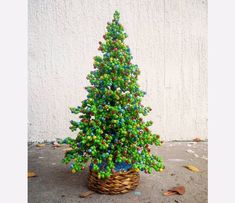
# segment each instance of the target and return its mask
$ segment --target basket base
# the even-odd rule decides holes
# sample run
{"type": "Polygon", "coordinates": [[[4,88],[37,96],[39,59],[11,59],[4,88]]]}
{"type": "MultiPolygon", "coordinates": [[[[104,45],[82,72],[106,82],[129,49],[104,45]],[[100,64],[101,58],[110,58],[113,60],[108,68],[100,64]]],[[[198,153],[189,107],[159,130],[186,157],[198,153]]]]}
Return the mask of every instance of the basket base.
{"type": "Polygon", "coordinates": [[[110,195],[127,193],[128,192],[135,189],[139,184],[140,177],[139,173],[134,170],[135,169],[130,169],[130,170],[122,172],[117,172],[112,174],[110,178],[104,180],[100,179],[98,179],[98,177],[97,173],[90,170],[88,178],[88,188],[93,191],[103,194],[110,194],[110,195]]]}

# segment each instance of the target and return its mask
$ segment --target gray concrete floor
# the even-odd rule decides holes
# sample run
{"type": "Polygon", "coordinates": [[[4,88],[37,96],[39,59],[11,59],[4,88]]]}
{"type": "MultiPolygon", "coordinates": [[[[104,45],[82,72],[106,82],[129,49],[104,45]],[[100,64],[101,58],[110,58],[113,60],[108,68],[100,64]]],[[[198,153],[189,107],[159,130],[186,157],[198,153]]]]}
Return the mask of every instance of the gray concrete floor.
{"type": "Polygon", "coordinates": [[[44,147],[39,148],[32,144],[28,146],[28,170],[36,172],[38,177],[28,178],[28,203],[78,203],[82,202],[97,203],[130,203],[134,202],[149,203],[207,203],[207,193],[208,175],[207,168],[208,164],[207,159],[207,142],[166,142],[160,147],[151,149],[153,153],[158,153],[164,160],[166,168],[162,173],[155,173],[148,175],[141,173],[141,177],[140,184],[135,191],[120,195],[108,195],[94,194],[86,198],[80,198],[79,194],[88,190],[87,187],[87,170],[80,173],[72,174],[68,166],[61,164],[60,160],[63,158],[64,150],[68,146],[64,146],[54,149],[51,144],[48,144],[44,147]],[[184,195],[176,195],[168,197],[163,196],[163,192],[177,185],[181,185],[185,186],[186,191],[184,195]],[[195,173],[183,167],[183,166],[189,164],[193,165],[200,169],[200,172],[195,173]]]}

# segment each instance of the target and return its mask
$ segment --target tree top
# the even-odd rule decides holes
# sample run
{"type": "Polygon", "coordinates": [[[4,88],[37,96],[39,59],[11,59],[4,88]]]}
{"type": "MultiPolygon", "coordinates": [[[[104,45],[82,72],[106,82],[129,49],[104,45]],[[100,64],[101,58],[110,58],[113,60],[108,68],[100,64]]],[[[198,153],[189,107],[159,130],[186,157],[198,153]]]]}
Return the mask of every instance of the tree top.
{"type": "Polygon", "coordinates": [[[120,17],[120,13],[116,10],[114,13],[113,18],[114,16],[114,20],[119,21],[120,17]]]}

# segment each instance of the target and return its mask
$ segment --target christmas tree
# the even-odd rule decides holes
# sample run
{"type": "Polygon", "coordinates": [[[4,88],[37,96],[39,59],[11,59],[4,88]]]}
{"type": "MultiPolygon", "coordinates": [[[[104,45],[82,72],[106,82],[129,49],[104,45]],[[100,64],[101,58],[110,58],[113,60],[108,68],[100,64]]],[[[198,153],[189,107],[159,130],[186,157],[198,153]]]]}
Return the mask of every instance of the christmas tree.
{"type": "Polygon", "coordinates": [[[142,117],[147,115],[151,111],[151,107],[145,107],[140,103],[146,92],[141,90],[137,82],[137,78],[140,73],[138,66],[131,63],[132,56],[129,47],[123,42],[127,37],[123,27],[119,22],[120,14],[115,10],[113,22],[107,24],[107,31],[103,37],[105,41],[99,43],[99,49],[102,53],[102,56],[94,56],[94,70],[87,77],[91,85],[84,88],[88,91],[87,99],[83,100],[81,106],[70,108],[72,114],[79,114],[79,121],[71,121],[71,131],[79,130],[77,137],[73,139],[69,137],[64,141],[71,146],[72,150],[66,153],[63,162],[67,164],[73,162],[70,166],[73,173],[83,171],[87,162],[90,162],[90,169],[98,173],[98,177],[103,179],[108,178],[114,173],[121,170],[129,170],[131,167],[137,171],[144,171],[151,174],[153,168],[156,171],[162,171],[164,166],[161,158],[150,153],[150,145],[154,144],[158,147],[161,143],[158,135],[153,134],[149,128],[152,124],[152,121],[144,121],[142,117]]]}

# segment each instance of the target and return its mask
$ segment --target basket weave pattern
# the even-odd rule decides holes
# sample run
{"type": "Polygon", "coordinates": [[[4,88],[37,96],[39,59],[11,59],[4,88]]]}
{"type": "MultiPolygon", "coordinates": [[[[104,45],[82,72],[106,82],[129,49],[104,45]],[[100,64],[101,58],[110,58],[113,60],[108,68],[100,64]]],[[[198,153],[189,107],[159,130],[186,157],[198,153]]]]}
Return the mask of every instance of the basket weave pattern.
{"type": "Polygon", "coordinates": [[[100,179],[98,179],[98,174],[90,170],[88,178],[88,187],[89,189],[99,193],[106,194],[115,194],[126,193],[130,191],[131,190],[133,190],[138,186],[140,177],[139,173],[134,170],[135,169],[130,169],[130,170],[122,172],[116,172],[111,175],[110,178],[104,180],[100,179]]]}

